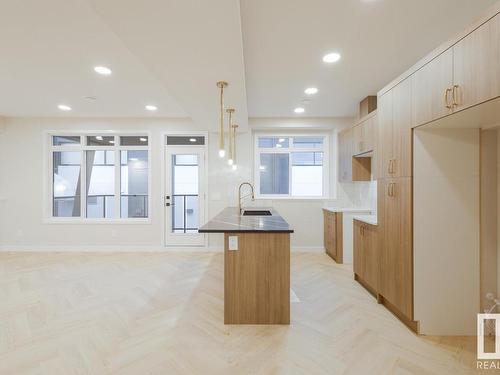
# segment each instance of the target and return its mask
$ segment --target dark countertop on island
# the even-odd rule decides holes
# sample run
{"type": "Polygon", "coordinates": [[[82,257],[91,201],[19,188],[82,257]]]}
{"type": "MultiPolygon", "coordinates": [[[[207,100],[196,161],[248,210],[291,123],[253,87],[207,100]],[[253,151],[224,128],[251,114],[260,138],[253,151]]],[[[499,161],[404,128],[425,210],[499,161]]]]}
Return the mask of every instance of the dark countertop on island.
{"type": "Polygon", "coordinates": [[[289,233],[293,233],[294,231],[284,219],[272,208],[266,208],[246,207],[245,210],[269,210],[273,214],[270,216],[241,216],[237,207],[227,207],[216,216],[210,220],[197,231],[200,233],[227,233],[250,232],[256,232],[289,233]]]}

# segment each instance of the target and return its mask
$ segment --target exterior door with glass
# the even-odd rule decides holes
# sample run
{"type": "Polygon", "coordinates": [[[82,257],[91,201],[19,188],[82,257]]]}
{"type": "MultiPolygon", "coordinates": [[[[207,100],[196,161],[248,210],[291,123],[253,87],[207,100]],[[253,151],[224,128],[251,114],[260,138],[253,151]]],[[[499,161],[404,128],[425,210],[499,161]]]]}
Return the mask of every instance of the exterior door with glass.
{"type": "Polygon", "coordinates": [[[205,234],[198,234],[198,229],[203,223],[205,219],[205,146],[166,146],[166,181],[165,198],[166,220],[166,246],[205,246],[205,234]]]}

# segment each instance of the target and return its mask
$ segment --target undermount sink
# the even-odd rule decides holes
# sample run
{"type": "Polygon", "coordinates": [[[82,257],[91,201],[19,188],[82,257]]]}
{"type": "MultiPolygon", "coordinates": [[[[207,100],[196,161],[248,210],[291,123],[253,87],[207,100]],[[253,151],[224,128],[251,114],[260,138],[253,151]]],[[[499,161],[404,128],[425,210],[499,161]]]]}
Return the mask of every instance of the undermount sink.
{"type": "Polygon", "coordinates": [[[244,210],[243,212],[243,216],[272,216],[272,215],[271,211],[267,210],[244,210]]]}

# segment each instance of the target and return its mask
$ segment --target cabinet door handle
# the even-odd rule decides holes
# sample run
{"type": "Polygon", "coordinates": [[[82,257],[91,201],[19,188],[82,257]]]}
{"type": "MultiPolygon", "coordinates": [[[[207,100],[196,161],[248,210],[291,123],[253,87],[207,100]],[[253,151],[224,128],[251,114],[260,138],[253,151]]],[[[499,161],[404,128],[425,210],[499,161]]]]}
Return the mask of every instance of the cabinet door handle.
{"type": "Polygon", "coordinates": [[[444,95],[444,99],[445,105],[447,109],[451,109],[453,105],[449,104],[449,99],[448,94],[454,90],[451,88],[447,88],[445,91],[444,95]]]}
{"type": "Polygon", "coordinates": [[[389,161],[388,168],[388,172],[389,174],[393,174],[394,173],[394,169],[395,159],[390,159],[389,161]]]}
{"type": "Polygon", "coordinates": [[[458,100],[457,94],[458,94],[459,85],[454,85],[452,91],[452,105],[455,107],[459,105],[458,100]]]}
{"type": "Polygon", "coordinates": [[[393,183],[390,185],[392,185],[391,192],[392,195],[390,196],[394,197],[395,195],[395,185],[397,184],[393,183]]]}
{"type": "Polygon", "coordinates": [[[387,191],[388,196],[393,197],[395,196],[395,183],[389,183],[388,186],[388,193],[387,191]]]}

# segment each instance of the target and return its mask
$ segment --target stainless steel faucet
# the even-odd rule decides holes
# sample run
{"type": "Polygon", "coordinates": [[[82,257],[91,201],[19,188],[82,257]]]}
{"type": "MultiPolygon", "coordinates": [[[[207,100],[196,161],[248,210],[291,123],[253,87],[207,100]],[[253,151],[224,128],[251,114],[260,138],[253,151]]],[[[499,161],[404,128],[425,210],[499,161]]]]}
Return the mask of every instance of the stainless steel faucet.
{"type": "Polygon", "coordinates": [[[252,184],[248,182],[244,182],[239,185],[238,200],[238,205],[240,216],[242,213],[242,200],[247,197],[251,196],[253,202],[254,198],[255,200],[254,192],[254,188],[252,184]],[[245,196],[241,197],[241,192],[242,188],[245,184],[246,185],[250,186],[251,190],[251,194],[249,194],[245,196]]]}

